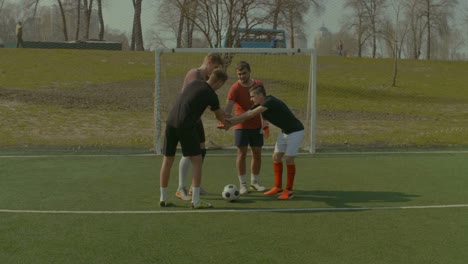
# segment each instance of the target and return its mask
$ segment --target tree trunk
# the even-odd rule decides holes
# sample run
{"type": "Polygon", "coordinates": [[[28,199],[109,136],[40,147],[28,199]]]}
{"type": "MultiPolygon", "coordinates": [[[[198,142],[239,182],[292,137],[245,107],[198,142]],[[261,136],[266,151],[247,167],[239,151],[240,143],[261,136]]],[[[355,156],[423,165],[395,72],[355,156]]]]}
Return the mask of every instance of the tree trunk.
{"type": "Polygon", "coordinates": [[[62,19],[63,28],[63,32],[65,41],[69,41],[68,40],[67,26],[66,19],[62,3],[61,4],[61,0],[57,0],[59,7],[62,19]]]}
{"type": "Polygon", "coordinates": [[[431,5],[430,0],[427,0],[427,22],[427,47],[426,54],[427,60],[430,60],[431,58],[431,18],[432,20],[431,13],[431,5]]]}
{"type": "Polygon", "coordinates": [[[176,42],[176,46],[177,48],[181,48],[182,46],[182,42],[183,30],[185,22],[186,10],[185,11],[186,5],[186,0],[184,0],[181,7],[180,8],[180,14],[177,32],[176,42]]]}
{"type": "Polygon", "coordinates": [[[93,0],[90,0],[89,5],[88,4],[88,0],[83,0],[84,4],[85,12],[85,38],[86,40],[90,38],[89,37],[90,21],[92,12],[93,0]]]}
{"type": "Polygon", "coordinates": [[[81,10],[80,6],[81,8],[81,0],[77,0],[77,17],[76,21],[77,23],[75,36],[75,40],[79,40],[80,24],[81,20],[80,18],[81,10]]]}
{"type": "Polygon", "coordinates": [[[144,50],[143,39],[142,31],[141,18],[141,13],[142,1],[144,0],[131,0],[133,1],[134,9],[134,17],[132,33],[132,50],[138,51],[142,51],[144,50]]]}
{"type": "Polygon", "coordinates": [[[393,64],[393,72],[392,87],[396,87],[397,80],[398,68],[398,41],[395,41],[394,61],[393,64]]]}
{"type": "Polygon", "coordinates": [[[100,41],[104,40],[104,34],[105,28],[103,15],[102,10],[102,0],[97,0],[98,8],[98,12],[100,27],[99,33],[98,37],[100,41]]]}

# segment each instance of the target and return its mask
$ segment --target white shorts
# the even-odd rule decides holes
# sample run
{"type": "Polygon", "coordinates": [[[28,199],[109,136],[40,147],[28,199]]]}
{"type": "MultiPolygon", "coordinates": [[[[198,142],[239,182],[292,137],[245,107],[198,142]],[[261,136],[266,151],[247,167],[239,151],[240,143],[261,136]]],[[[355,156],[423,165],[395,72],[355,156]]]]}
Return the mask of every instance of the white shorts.
{"type": "Polygon", "coordinates": [[[285,153],[286,156],[290,156],[292,157],[297,156],[304,134],[304,130],[299,131],[288,134],[285,134],[281,132],[278,135],[277,141],[276,141],[274,153],[275,152],[285,153]]]}

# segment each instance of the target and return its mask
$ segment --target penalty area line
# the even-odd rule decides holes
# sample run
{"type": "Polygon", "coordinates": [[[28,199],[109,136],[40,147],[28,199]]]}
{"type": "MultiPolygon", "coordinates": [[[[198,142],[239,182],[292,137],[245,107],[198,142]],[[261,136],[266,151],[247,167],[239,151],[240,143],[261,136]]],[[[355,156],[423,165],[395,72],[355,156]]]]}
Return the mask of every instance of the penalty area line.
{"type": "Polygon", "coordinates": [[[211,209],[195,210],[191,209],[183,210],[159,210],[137,211],[84,211],[62,210],[24,210],[4,209],[0,209],[0,213],[21,214],[96,214],[124,214],[128,215],[149,214],[167,214],[200,213],[250,213],[273,212],[327,212],[350,211],[360,211],[383,210],[394,210],[417,209],[430,209],[453,208],[468,208],[468,204],[453,204],[449,205],[431,205],[409,206],[399,206],[365,207],[343,207],[335,208],[331,207],[329,208],[325,207],[305,208],[269,208],[247,209],[211,209]]]}

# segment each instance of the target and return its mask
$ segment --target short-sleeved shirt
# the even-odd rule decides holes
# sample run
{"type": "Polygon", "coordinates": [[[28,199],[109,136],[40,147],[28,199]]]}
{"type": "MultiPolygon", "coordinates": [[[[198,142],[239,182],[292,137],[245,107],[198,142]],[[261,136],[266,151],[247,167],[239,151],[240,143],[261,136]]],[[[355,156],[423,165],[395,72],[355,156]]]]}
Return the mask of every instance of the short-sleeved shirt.
{"type": "Polygon", "coordinates": [[[195,126],[203,113],[208,106],[214,111],[218,110],[220,106],[218,97],[214,90],[205,81],[195,80],[188,85],[177,98],[174,106],[169,113],[166,123],[175,128],[186,128],[195,126]]]}
{"type": "MultiPolygon", "coordinates": [[[[265,97],[265,101],[260,105],[268,109],[262,113],[263,118],[267,120],[274,125],[281,129],[284,134],[288,134],[299,131],[304,130],[304,127],[300,120],[295,117],[295,116],[285,103],[274,96],[269,95],[265,97]]],[[[254,108],[258,107],[258,105],[253,107],[254,108]]]]}
{"type": "MultiPolygon", "coordinates": [[[[257,80],[253,80],[253,84],[248,87],[242,86],[239,82],[235,82],[230,88],[227,97],[227,101],[234,101],[235,116],[240,115],[245,112],[249,110],[253,105],[253,103],[250,98],[250,94],[249,89],[254,86],[259,85],[264,85],[261,81],[257,80]]],[[[249,119],[244,122],[234,126],[234,129],[254,129],[262,127],[261,120],[260,116],[256,116],[256,117],[249,119]]]]}

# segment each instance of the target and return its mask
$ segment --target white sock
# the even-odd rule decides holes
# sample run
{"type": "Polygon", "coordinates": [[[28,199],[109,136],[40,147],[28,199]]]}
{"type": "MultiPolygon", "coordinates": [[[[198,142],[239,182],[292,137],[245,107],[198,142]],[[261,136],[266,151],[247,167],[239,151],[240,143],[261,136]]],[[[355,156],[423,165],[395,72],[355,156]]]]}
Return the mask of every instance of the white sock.
{"type": "Polygon", "coordinates": [[[167,188],[163,187],[160,187],[160,201],[166,201],[167,199],[167,188]]]}
{"type": "Polygon", "coordinates": [[[240,175],[239,178],[240,185],[246,184],[246,176],[244,175],[240,175]]]}
{"type": "Polygon", "coordinates": [[[251,183],[258,183],[258,179],[259,175],[253,175],[252,173],[251,178],[251,183]]]}
{"type": "Polygon", "coordinates": [[[192,187],[192,203],[194,203],[194,204],[199,202],[200,200],[200,187],[192,187]]]}
{"type": "Polygon", "coordinates": [[[186,185],[186,180],[191,163],[190,158],[186,157],[182,157],[180,160],[179,165],[179,188],[181,187],[185,187],[186,185]]]}

